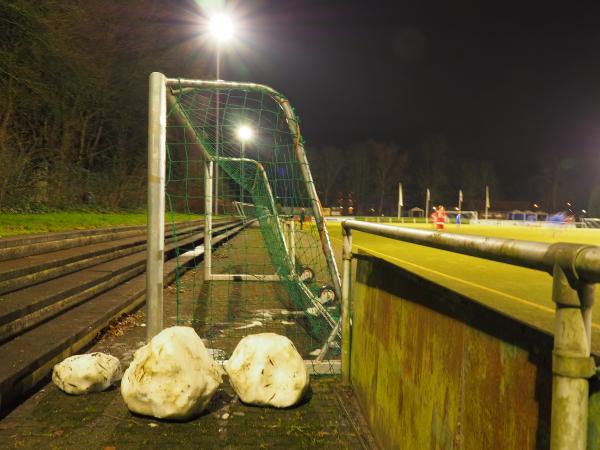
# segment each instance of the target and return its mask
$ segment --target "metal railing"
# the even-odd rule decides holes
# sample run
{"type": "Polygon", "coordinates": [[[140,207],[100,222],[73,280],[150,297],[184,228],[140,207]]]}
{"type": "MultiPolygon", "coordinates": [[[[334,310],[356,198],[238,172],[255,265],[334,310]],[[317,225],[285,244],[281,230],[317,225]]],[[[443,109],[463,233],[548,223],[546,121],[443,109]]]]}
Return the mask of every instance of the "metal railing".
{"type": "Polygon", "coordinates": [[[350,372],[351,298],[350,293],[352,249],[352,230],[359,231],[380,236],[546,272],[553,276],[552,299],[556,306],[552,363],[553,382],[551,424],[551,449],[580,450],[586,449],[588,412],[589,378],[596,374],[595,360],[591,357],[591,331],[595,284],[600,282],[600,247],[580,244],[564,243],[549,244],[545,243],[421,230],[348,220],[342,222],[343,242],[342,307],[342,375],[345,383],[350,383],[350,372]]]}

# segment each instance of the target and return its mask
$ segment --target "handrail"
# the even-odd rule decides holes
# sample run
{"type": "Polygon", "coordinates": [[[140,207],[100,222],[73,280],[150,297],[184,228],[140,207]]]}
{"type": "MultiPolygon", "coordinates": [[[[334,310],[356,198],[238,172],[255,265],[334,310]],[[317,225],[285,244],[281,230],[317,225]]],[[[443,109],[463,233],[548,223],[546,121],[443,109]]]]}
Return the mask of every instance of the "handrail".
{"type": "Polygon", "coordinates": [[[575,278],[586,282],[595,283],[600,282],[600,247],[582,244],[558,243],[553,244],[513,239],[509,239],[424,230],[350,220],[342,221],[342,228],[350,229],[389,238],[496,261],[547,272],[552,275],[556,261],[562,266],[568,263],[563,269],[568,270],[575,278]],[[567,252],[568,258],[564,257],[567,252]]]}
{"type": "Polygon", "coordinates": [[[595,362],[591,355],[591,330],[595,283],[600,282],[600,247],[573,243],[547,243],[430,231],[349,220],[341,223],[343,236],[342,313],[342,375],[344,382],[350,383],[351,333],[351,314],[352,310],[350,290],[352,250],[352,230],[500,262],[550,273],[553,278],[552,299],[556,306],[552,363],[553,380],[551,424],[551,450],[584,450],[587,445],[587,435],[589,380],[596,372],[595,362]]]}

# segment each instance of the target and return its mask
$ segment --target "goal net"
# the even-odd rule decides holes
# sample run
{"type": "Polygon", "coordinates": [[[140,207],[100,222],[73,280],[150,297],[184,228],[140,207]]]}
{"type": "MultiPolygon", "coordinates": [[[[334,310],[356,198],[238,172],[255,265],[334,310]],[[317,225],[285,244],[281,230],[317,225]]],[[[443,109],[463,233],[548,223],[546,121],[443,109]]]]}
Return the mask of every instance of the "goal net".
{"type": "Polygon", "coordinates": [[[582,217],[581,222],[583,228],[600,228],[600,218],[583,218],[582,217]]]}
{"type": "Polygon", "coordinates": [[[477,223],[478,217],[478,211],[460,211],[453,210],[455,211],[446,211],[447,217],[449,222],[456,222],[456,218],[460,213],[460,223],[477,223]]]}
{"type": "Polygon", "coordinates": [[[305,359],[334,359],[339,357],[340,282],[336,264],[305,154],[298,121],[287,99],[268,87],[252,84],[171,79],[160,78],[165,87],[165,133],[166,170],[165,195],[167,212],[197,214],[203,216],[203,241],[178,252],[174,298],[177,323],[193,326],[211,347],[227,358],[241,337],[252,333],[273,332],[289,336],[305,359]]]}

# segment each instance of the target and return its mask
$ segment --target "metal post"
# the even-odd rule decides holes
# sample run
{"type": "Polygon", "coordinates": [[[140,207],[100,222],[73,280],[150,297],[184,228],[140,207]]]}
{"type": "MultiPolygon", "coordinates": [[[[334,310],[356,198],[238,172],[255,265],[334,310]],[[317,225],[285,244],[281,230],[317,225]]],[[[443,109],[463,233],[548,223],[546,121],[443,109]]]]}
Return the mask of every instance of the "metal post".
{"type": "Polygon", "coordinates": [[[296,262],[295,251],[295,224],[293,216],[292,218],[289,222],[289,230],[290,234],[289,237],[290,257],[292,261],[293,266],[295,267],[296,262]]]}
{"type": "Polygon", "coordinates": [[[149,95],[148,153],[147,244],[146,279],[147,337],[148,341],[163,329],[163,281],[165,193],[166,149],[166,92],[165,75],[154,71],[150,76],[149,95]]]}
{"type": "Polygon", "coordinates": [[[591,351],[591,340],[592,318],[592,308],[594,303],[595,297],[595,284],[590,283],[586,283],[581,285],[578,289],[578,294],[582,307],[582,314],[584,322],[586,333],[588,337],[588,344],[590,347],[590,353],[591,351]]]}
{"type": "Polygon", "coordinates": [[[351,272],[352,246],[352,232],[350,228],[346,229],[342,223],[343,243],[343,252],[342,256],[343,260],[342,287],[342,297],[341,301],[342,305],[342,315],[341,319],[342,323],[342,378],[344,383],[349,384],[350,380],[351,337],[351,307],[350,294],[351,272]]]}
{"type": "MultiPolygon", "coordinates": [[[[220,147],[220,91],[217,87],[216,92],[216,112],[215,135],[215,154],[217,161],[219,157],[220,147]]],[[[215,168],[215,175],[214,173],[215,180],[214,197],[215,195],[214,206],[214,212],[216,216],[219,213],[218,208],[219,182],[219,177],[218,162],[215,168]]],[[[216,58],[216,76],[217,80],[220,80],[220,45],[221,44],[217,43],[216,58]]]]}
{"type": "Polygon", "coordinates": [[[578,292],[572,288],[563,269],[556,262],[553,274],[553,300],[556,304],[556,311],[554,332],[552,405],[551,422],[551,450],[585,450],[587,443],[587,431],[589,386],[588,378],[595,373],[595,364],[590,355],[591,307],[593,300],[593,288],[586,287],[578,292]],[[589,322],[590,328],[586,330],[586,322],[589,322]]]}
{"type": "Polygon", "coordinates": [[[206,282],[212,279],[212,197],[213,175],[213,161],[206,161],[204,166],[205,180],[205,226],[204,249],[204,278],[206,282]]]}
{"type": "Polygon", "coordinates": [[[242,139],[241,144],[241,149],[240,170],[240,177],[241,181],[240,186],[240,202],[243,203],[244,201],[244,166],[243,166],[245,154],[245,141],[246,140],[242,139]]]}

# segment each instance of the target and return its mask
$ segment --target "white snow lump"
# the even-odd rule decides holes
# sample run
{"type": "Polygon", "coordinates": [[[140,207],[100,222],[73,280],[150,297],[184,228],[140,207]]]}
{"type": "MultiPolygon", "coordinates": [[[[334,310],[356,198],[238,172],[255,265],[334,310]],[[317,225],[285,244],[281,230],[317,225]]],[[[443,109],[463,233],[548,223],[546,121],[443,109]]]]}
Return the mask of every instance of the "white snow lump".
{"type": "Polygon", "coordinates": [[[55,385],[60,389],[69,394],[78,395],[93,392],[99,392],[108,388],[111,384],[119,379],[121,375],[121,368],[119,360],[113,356],[98,352],[89,354],[75,355],[67,358],[60,363],[55,365],[53,369],[52,379],[55,385]]]}
{"type": "Polygon", "coordinates": [[[309,376],[303,360],[293,344],[287,337],[271,333],[248,335],[240,341],[229,360],[225,364],[225,368],[229,376],[231,384],[237,394],[242,401],[249,404],[282,408],[293,406],[302,399],[309,385],[309,376]]]}
{"type": "Polygon", "coordinates": [[[206,408],[222,381],[221,369],[217,366],[194,329],[189,327],[176,326],[165,329],[158,334],[146,345],[137,350],[134,355],[134,360],[126,371],[121,382],[121,394],[130,411],[143,415],[178,420],[184,420],[197,416],[206,408]]]}

